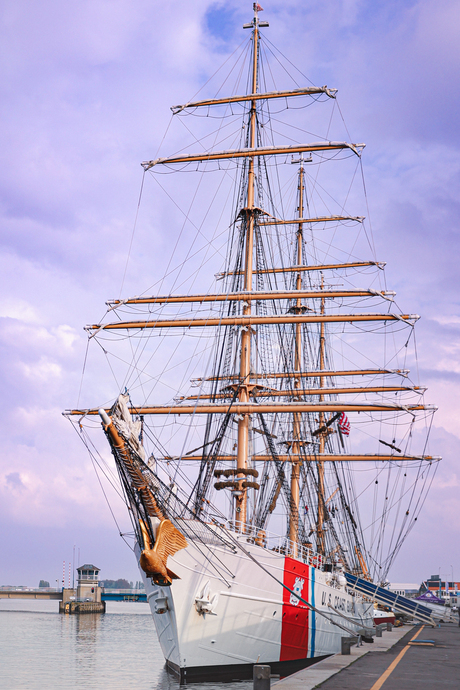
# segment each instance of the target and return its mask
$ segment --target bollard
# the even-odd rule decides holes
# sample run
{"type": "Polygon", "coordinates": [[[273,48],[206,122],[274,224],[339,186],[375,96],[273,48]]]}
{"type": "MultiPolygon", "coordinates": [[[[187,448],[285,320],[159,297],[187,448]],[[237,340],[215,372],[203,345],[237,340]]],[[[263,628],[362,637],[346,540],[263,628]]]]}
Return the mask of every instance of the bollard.
{"type": "Polygon", "coordinates": [[[253,690],[270,690],[270,683],[271,667],[267,665],[254,665],[253,670],[253,690]]]}
{"type": "Polygon", "coordinates": [[[358,642],[358,638],[356,637],[341,637],[341,654],[344,655],[350,655],[350,650],[352,645],[358,642]]]}
{"type": "Polygon", "coordinates": [[[392,623],[388,622],[387,622],[386,626],[387,631],[392,631],[393,626],[392,623]]]}
{"type": "Polygon", "coordinates": [[[376,637],[382,637],[382,627],[379,625],[377,625],[376,628],[376,637]]]}

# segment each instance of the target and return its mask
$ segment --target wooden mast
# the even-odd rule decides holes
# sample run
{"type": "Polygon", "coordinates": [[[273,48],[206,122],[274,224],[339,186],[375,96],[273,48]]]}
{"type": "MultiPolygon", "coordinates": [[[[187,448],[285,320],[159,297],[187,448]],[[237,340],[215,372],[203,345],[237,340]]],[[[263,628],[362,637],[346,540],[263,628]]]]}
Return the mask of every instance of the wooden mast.
{"type": "MultiPolygon", "coordinates": [[[[235,494],[235,525],[237,530],[244,530],[247,522],[247,488],[243,488],[242,484],[246,477],[245,471],[248,465],[249,447],[249,430],[250,418],[249,414],[241,414],[238,420],[237,447],[237,481],[239,481],[239,489],[235,494]]],[[[247,203],[245,211],[246,234],[245,243],[244,291],[252,291],[253,273],[254,217],[254,193],[255,171],[254,157],[249,157],[247,203]]],[[[238,394],[239,403],[249,403],[249,377],[251,369],[251,342],[252,330],[250,325],[241,328],[240,373],[241,384],[238,394]]],[[[258,21],[256,4],[254,10],[252,83],[252,94],[257,94],[258,36],[258,21]]],[[[249,148],[254,149],[256,145],[256,117],[257,99],[252,99],[249,117],[249,148]]],[[[249,301],[243,306],[243,315],[248,317],[251,313],[251,302],[249,301]]]]}
{"type": "MultiPolygon", "coordinates": [[[[323,528],[324,516],[324,465],[321,458],[325,451],[325,443],[327,436],[328,430],[324,430],[319,437],[319,456],[317,465],[318,479],[318,488],[317,537],[317,550],[321,555],[325,556],[324,532],[323,528]]],[[[320,371],[325,371],[325,324],[323,320],[320,325],[320,371]]],[[[325,420],[325,415],[322,410],[319,415],[319,427],[323,428],[325,420]]],[[[324,315],[325,311],[325,298],[321,297],[321,314],[324,315]]],[[[320,378],[320,388],[323,389],[325,379],[323,375],[320,378]]],[[[321,279],[321,288],[324,289],[324,278],[322,274],[321,279]]],[[[319,399],[320,403],[324,401],[324,395],[320,394],[319,399]]]]}
{"type": "MultiPolygon", "coordinates": [[[[296,412],[293,416],[293,438],[291,472],[291,491],[294,509],[290,511],[289,526],[289,537],[294,557],[297,556],[298,544],[300,489],[300,446],[299,442],[301,437],[301,414],[296,412]]],[[[300,400],[301,379],[300,374],[302,366],[302,336],[301,323],[296,323],[295,328],[295,342],[294,373],[298,375],[294,378],[295,399],[300,400]]],[[[304,169],[303,164],[303,158],[301,156],[298,183],[298,219],[303,219],[304,169]]],[[[299,267],[302,263],[303,222],[299,222],[298,229],[296,234],[297,246],[296,263],[299,267]]],[[[300,292],[302,285],[302,275],[298,271],[296,279],[296,290],[300,292]]],[[[300,314],[302,310],[301,300],[299,296],[296,301],[295,313],[300,314]]]]}

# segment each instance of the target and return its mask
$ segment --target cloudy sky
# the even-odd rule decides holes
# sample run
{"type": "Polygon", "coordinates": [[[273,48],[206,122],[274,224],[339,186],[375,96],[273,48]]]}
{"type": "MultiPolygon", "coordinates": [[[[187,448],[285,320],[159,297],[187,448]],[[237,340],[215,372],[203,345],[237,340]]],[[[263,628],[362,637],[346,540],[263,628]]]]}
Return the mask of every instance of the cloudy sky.
{"type": "MultiPolygon", "coordinates": [[[[0,584],[37,585],[41,577],[53,583],[62,576],[62,562],[71,560],[74,544],[80,549],[80,560],[96,563],[103,577],[139,579],[134,557],[119,535],[90,461],[70,424],[60,414],[77,402],[86,347],[83,325],[100,319],[107,298],[136,293],[158,280],[170,249],[170,227],[155,221],[138,224],[124,281],[141,180],[140,162],[155,157],[170,119],[169,105],[188,101],[245,37],[240,25],[252,19],[251,2],[245,1],[73,0],[63,3],[56,0],[3,0],[1,12],[1,109],[0,186],[2,299],[0,305],[2,451],[0,457],[0,584]]],[[[270,21],[269,39],[316,84],[338,87],[341,107],[354,141],[366,141],[364,160],[369,204],[378,258],[387,262],[387,285],[398,292],[398,302],[409,312],[423,315],[417,329],[420,378],[429,388],[428,400],[438,406],[429,450],[443,458],[422,514],[390,575],[393,581],[417,582],[436,572],[460,580],[460,468],[460,398],[459,227],[460,132],[459,127],[460,6],[453,0],[286,0],[265,2],[262,18],[270,21]]],[[[120,503],[113,503],[121,531],[130,529],[120,503]]],[[[97,398],[97,379],[86,382],[86,390],[97,398]]],[[[152,207],[144,218],[155,218],[156,191],[151,194],[152,207]]]]}

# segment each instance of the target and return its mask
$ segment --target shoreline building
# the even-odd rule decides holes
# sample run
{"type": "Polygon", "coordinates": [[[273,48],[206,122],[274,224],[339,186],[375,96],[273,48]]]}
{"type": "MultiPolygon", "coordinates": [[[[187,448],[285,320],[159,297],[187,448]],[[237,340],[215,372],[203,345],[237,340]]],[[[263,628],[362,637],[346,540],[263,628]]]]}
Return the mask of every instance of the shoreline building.
{"type": "Polygon", "coordinates": [[[85,564],[77,568],[78,577],[77,584],[77,589],[63,589],[63,598],[60,604],[59,609],[61,613],[105,613],[106,607],[105,601],[102,601],[102,589],[99,584],[98,577],[100,569],[92,564],[85,564]]]}

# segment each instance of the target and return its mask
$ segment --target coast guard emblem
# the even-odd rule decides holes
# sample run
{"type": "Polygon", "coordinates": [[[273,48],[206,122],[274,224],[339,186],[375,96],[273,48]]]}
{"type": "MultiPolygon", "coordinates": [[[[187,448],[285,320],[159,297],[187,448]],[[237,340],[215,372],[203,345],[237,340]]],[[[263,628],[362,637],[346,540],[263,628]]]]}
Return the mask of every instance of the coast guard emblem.
{"type": "MultiPolygon", "coordinates": [[[[293,587],[293,592],[295,592],[298,596],[302,596],[302,592],[305,581],[305,580],[299,577],[296,577],[295,583],[293,587]]],[[[296,606],[298,605],[300,600],[295,596],[294,597],[294,593],[291,593],[290,598],[290,604],[296,606]]]]}

